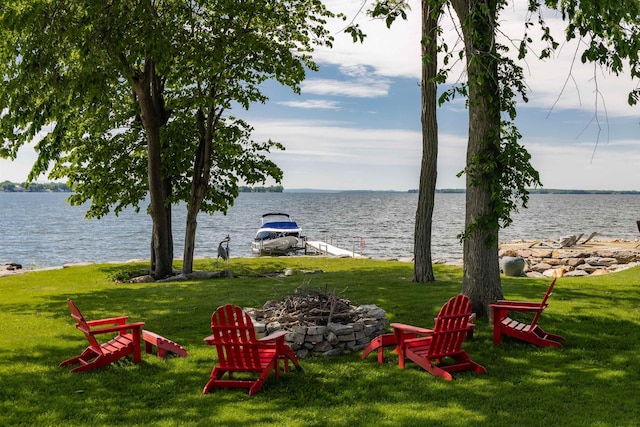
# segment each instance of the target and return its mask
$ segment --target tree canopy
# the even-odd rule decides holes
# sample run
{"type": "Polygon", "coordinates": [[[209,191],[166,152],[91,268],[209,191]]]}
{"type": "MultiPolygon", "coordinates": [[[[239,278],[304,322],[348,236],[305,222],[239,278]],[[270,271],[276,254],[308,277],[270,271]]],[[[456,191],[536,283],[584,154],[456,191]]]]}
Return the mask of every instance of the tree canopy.
{"type": "MultiPolygon", "coordinates": [[[[527,100],[527,89],[521,62],[534,54],[540,59],[547,59],[560,44],[553,38],[544,17],[544,10],[558,10],[566,23],[565,36],[568,41],[578,37],[584,49],[581,55],[582,62],[595,62],[614,75],[628,70],[633,80],[640,77],[638,54],[640,50],[640,0],[610,2],[566,0],[528,1],[528,16],[523,24],[523,36],[520,41],[510,40],[503,45],[498,39],[501,12],[510,4],[505,0],[424,0],[423,5],[423,114],[436,100],[434,95],[424,97],[424,86],[445,83],[451,70],[450,63],[465,59],[466,76],[441,94],[441,104],[457,96],[465,97],[469,113],[469,131],[466,165],[459,175],[466,174],[466,209],[465,228],[460,235],[464,245],[464,276],[462,292],[470,296],[476,312],[482,317],[488,315],[488,305],[502,296],[497,256],[499,228],[510,225],[512,215],[521,205],[526,207],[531,186],[541,185],[538,173],[530,163],[531,156],[520,142],[522,136],[515,125],[518,102],[527,100]],[[457,23],[464,47],[459,50],[432,34],[442,34],[436,23],[447,10],[457,23]],[[536,26],[541,29],[543,48],[537,52],[531,48],[534,42],[528,31],[536,26]],[[435,52],[440,53],[444,65],[437,73],[432,67],[438,60],[435,52]]],[[[432,195],[436,176],[434,168],[434,160],[424,158],[436,154],[437,137],[429,136],[423,116],[423,140],[431,139],[430,146],[424,144],[422,173],[419,192],[421,203],[433,203],[432,195]]],[[[384,18],[389,27],[398,17],[405,18],[410,6],[406,0],[376,0],[370,14],[384,18]]],[[[431,221],[430,210],[419,205],[416,223],[431,221]]],[[[416,254],[416,274],[431,270],[418,263],[431,262],[429,257],[416,254]]],[[[416,233],[416,247],[430,247],[430,235],[416,233]]],[[[364,39],[365,35],[354,25],[348,28],[355,41],[364,39]]],[[[640,95],[640,87],[629,93],[628,102],[636,105],[640,95]]],[[[423,273],[426,282],[434,279],[423,273]]]]}
{"type": "MultiPolygon", "coordinates": [[[[133,204],[137,209],[149,193],[153,221],[152,258],[158,257],[160,277],[171,273],[172,245],[170,204],[185,200],[189,206],[188,233],[195,233],[195,218],[200,210],[208,212],[225,211],[237,195],[240,185],[264,182],[269,176],[279,182],[283,172],[265,155],[270,150],[284,148],[273,141],[256,142],[251,139],[251,125],[228,114],[234,108],[248,108],[253,103],[267,101],[259,87],[266,79],[275,79],[297,91],[307,69],[317,69],[310,55],[315,44],[331,44],[331,36],[324,27],[326,18],[334,16],[319,0],[274,1],[270,0],[143,0],[127,1],[79,0],[63,3],[52,0],[17,0],[0,8],[0,71],[5,81],[0,91],[0,156],[14,158],[20,146],[40,137],[35,150],[39,153],[29,178],[34,179],[52,167],[51,178],[67,178],[75,191],[70,203],[78,204],[91,200],[88,216],[97,217],[133,204]]],[[[185,253],[194,250],[185,246],[185,253]]]]}

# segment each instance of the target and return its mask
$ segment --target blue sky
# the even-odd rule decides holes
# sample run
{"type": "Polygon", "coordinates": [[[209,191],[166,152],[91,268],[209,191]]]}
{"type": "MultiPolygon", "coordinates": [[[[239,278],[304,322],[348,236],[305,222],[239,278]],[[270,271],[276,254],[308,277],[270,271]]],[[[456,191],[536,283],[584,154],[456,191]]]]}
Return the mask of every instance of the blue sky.
{"type": "MultiPolygon", "coordinates": [[[[233,111],[249,121],[255,128],[254,140],[271,139],[285,144],[286,151],[273,153],[271,157],[284,171],[283,185],[286,189],[303,188],[346,190],[408,190],[418,186],[421,151],[420,106],[420,1],[411,0],[412,10],[407,21],[397,21],[389,31],[382,22],[359,16],[356,20],[368,35],[363,44],[355,43],[341,31],[345,24],[341,21],[329,24],[336,38],[333,49],[318,49],[314,55],[321,71],[308,73],[300,96],[274,82],[265,85],[265,92],[270,98],[267,104],[254,106],[247,112],[233,111]]],[[[615,190],[640,190],[640,106],[629,107],[626,102],[628,92],[639,85],[626,75],[615,77],[592,65],[573,60],[577,45],[564,44],[554,58],[541,62],[532,57],[523,64],[529,90],[529,104],[520,103],[517,124],[523,136],[522,142],[532,155],[532,164],[539,171],[544,188],[615,190]]],[[[439,108],[439,131],[438,188],[464,188],[464,178],[455,175],[463,168],[466,154],[467,112],[460,101],[439,108]]],[[[0,180],[24,181],[35,158],[32,148],[24,147],[15,163],[0,160],[0,180]]],[[[501,29],[514,40],[521,38],[526,4],[510,6],[502,16],[501,29]]],[[[325,2],[332,10],[355,16],[360,7],[360,1],[331,0],[325,2]]],[[[552,12],[546,12],[545,19],[556,31],[556,40],[562,40],[563,23],[552,12]]],[[[452,46],[458,33],[453,24],[443,22],[445,36],[452,46]]],[[[451,81],[464,80],[464,70],[460,67],[451,74],[451,81]]]]}

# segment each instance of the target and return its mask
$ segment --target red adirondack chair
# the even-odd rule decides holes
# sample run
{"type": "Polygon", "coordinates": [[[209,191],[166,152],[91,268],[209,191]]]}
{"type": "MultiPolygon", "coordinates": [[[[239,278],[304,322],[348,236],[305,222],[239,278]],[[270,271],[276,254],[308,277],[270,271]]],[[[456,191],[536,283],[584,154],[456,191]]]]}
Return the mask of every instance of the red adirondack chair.
{"type": "Polygon", "coordinates": [[[471,302],[467,296],[460,294],[452,298],[444,304],[435,320],[435,324],[432,330],[396,323],[392,323],[397,343],[397,351],[399,358],[399,366],[402,370],[405,366],[405,356],[433,375],[449,380],[453,379],[451,372],[467,370],[478,372],[487,372],[484,367],[471,360],[466,351],[461,348],[462,344],[473,329],[473,325],[469,323],[471,312],[471,302]],[[417,335],[425,334],[427,336],[415,337],[417,335]]]}
{"type": "Polygon", "coordinates": [[[257,340],[251,317],[239,307],[229,304],[219,307],[212,315],[211,325],[213,334],[204,340],[207,344],[216,346],[219,365],[213,368],[210,378],[202,393],[206,394],[217,388],[249,388],[249,396],[257,393],[265,383],[270,374],[274,369],[278,380],[280,372],[279,364],[280,360],[284,361],[284,371],[288,372],[288,360],[292,361],[297,368],[301,369],[297,357],[291,348],[283,342],[287,331],[279,331],[257,340]],[[242,379],[234,378],[234,373],[258,373],[258,378],[242,379]],[[227,374],[227,379],[222,378],[227,374]]]}
{"type": "Polygon", "coordinates": [[[89,345],[80,355],[62,362],[59,366],[81,364],[69,372],[81,372],[105,366],[132,353],[134,363],[140,362],[141,356],[140,340],[142,327],[145,322],[126,323],[128,316],[124,316],[87,321],[71,299],[66,299],[72,316],[76,321],[75,327],[84,333],[89,345]],[[116,333],[115,337],[102,344],[97,340],[96,335],[116,333]]]}
{"type": "Polygon", "coordinates": [[[493,322],[494,324],[494,345],[500,345],[503,334],[543,347],[549,346],[558,347],[562,347],[562,344],[558,342],[564,340],[563,336],[552,334],[547,332],[537,325],[538,320],[541,314],[548,305],[547,301],[552,293],[556,280],[555,278],[551,283],[541,302],[532,302],[500,300],[495,304],[491,304],[493,322]],[[530,324],[515,320],[508,316],[510,312],[535,313],[530,324]]]}
{"type": "MultiPolygon", "coordinates": [[[[360,358],[364,360],[372,351],[377,351],[377,357],[378,363],[382,364],[384,357],[384,348],[392,346],[397,347],[397,339],[396,334],[392,333],[390,334],[382,334],[372,339],[363,350],[360,358]]],[[[434,332],[430,329],[415,327],[410,327],[409,325],[405,325],[407,329],[404,334],[405,340],[422,336],[427,336],[434,332]],[[409,328],[413,328],[414,332],[408,332],[409,328]]],[[[469,338],[473,337],[473,333],[475,328],[476,313],[471,313],[467,325],[469,328],[468,336],[469,338]]]]}

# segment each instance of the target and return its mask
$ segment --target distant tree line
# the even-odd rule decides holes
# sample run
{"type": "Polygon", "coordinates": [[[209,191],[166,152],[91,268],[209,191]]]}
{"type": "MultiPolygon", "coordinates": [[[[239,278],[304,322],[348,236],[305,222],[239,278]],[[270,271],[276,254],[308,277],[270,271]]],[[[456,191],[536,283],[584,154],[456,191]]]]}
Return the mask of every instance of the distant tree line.
{"type": "Polygon", "coordinates": [[[640,194],[640,191],[630,190],[619,191],[615,190],[574,190],[552,189],[533,189],[528,191],[532,194],[640,194]]]}
{"type": "Polygon", "coordinates": [[[239,187],[239,192],[250,193],[257,193],[276,192],[280,193],[284,190],[283,186],[279,185],[273,185],[275,186],[261,187],[253,187],[243,186],[239,187]]]}
{"type": "MultiPolygon", "coordinates": [[[[640,191],[632,190],[588,190],[566,189],[530,189],[527,191],[531,194],[586,194],[584,195],[593,194],[612,194],[616,195],[635,194],[640,194],[640,191]]],[[[437,189],[435,193],[465,193],[466,189],[437,189]]],[[[410,189],[408,193],[417,193],[418,189],[410,189]]]]}
{"type": "Polygon", "coordinates": [[[53,182],[47,183],[14,183],[9,181],[5,181],[0,184],[0,192],[71,192],[71,189],[64,183],[53,182]]]}
{"type": "MultiPolygon", "coordinates": [[[[0,192],[71,192],[72,190],[64,183],[51,182],[49,183],[30,183],[27,187],[27,183],[16,183],[9,181],[0,182],[0,192]]],[[[276,192],[280,193],[284,191],[284,187],[280,185],[273,185],[275,186],[259,187],[240,186],[239,191],[242,192],[259,193],[276,192]]]]}

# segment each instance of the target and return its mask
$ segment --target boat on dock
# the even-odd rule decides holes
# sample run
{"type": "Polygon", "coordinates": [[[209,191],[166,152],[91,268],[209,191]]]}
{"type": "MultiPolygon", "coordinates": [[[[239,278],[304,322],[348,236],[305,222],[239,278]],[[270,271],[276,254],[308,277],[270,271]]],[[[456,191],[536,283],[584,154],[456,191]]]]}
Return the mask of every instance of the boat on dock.
{"type": "Polygon", "coordinates": [[[261,255],[286,255],[290,253],[305,249],[305,239],[302,235],[302,229],[296,222],[292,220],[289,214],[278,212],[273,212],[262,215],[262,223],[256,234],[252,244],[252,252],[261,255]]]}

